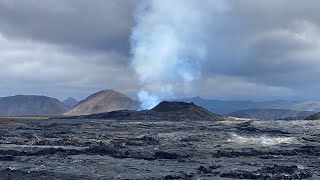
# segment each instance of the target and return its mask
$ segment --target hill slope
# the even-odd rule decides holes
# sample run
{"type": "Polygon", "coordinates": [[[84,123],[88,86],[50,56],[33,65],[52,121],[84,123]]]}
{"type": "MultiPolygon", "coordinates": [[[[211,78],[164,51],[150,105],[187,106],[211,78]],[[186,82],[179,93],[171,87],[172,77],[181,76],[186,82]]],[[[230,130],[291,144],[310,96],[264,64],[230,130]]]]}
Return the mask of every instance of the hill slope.
{"type": "Polygon", "coordinates": [[[104,113],[88,115],[89,116],[67,117],[66,119],[72,118],[99,119],[106,119],[127,120],[142,120],[173,121],[208,121],[215,120],[219,121],[224,119],[222,116],[215,114],[199,106],[195,105],[191,103],[179,102],[169,102],[165,101],[150,110],[137,111],[133,110],[123,110],[104,113]]]}
{"type": "Polygon", "coordinates": [[[220,114],[228,114],[237,111],[251,109],[285,109],[299,111],[312,111],[316,112],[320,111],[320,102],[316,101],[289,101],[285,100],[263,101],[227,101],[215,100],[205,99],[198,97],[194,97],[196,98],[180,99],[178,101],[188,102],[192,102],[209,110],[212,112],[220,114]]]}
{"type": "Polygon", "coordinates": [[[320,120],[320,112],[318,113],[316,113],[308,116],[303,119],[307,120],[320,120]]]}
{"type": "Polygon", "coordinates": [[[18,95],[16,96],[6,97],[0,98],[0,115],[57,115],[62,114],[69,110],[70,109],[68,106],[56,99],[43,96],[22,95],[18,95]]]}
{"type": "Polygon", "coordinates": [[[125,95],[113,90],[104,90],[102,91],[101,91],[91,95],[84,100],[81,101],[69,111],[64,114],[70,116],[87,115],[100,113],[113,111],[120,110],[135,110],[139,109],[139,102],[132,99],[126,96],[125,95]]]}
{"type": "Polygon", "coordinates": [[[294,117],[298,118],[300,117],[301,119],[314,113],[315,112],[309,111],[299,111],[283,109],[247,109],[249,110],[244,110],[238,111],[231,113],[228,114],[229,116],[241,118],[256,119],[270,120],[279,119],[293,118],[294,117]]]}
{"type": "Polygon", "coordinates": [[[69,97],[69,98],[63,101],[63,103],[69,106],[69,107],[73,107],[80,102],[71,97],[69,97]]]}

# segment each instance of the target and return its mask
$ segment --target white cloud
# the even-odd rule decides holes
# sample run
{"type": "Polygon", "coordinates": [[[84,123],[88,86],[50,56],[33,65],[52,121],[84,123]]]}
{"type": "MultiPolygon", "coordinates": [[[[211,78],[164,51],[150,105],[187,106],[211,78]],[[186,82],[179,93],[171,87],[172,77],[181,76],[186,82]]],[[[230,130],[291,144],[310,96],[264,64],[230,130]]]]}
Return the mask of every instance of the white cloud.
{"type": "MultiPolygon", "coordinates": [[[[75,91],[79,88],[83,90],[90,91],[98,90],[108,88],[114,88],[125,92],[128,91],[127,87],[130,86],[129,91],[136,87],[134,77],[128,66],[117,62],[124,62],[127,57],[112,51],[110,52],[103,52],[97,51],[84,53],[67,47],[59,46],[41,42],[17,39],[11,39],[0,33],[0,66],[2,69],[0,72],[0,83],[7,88],[0,93],[8,94],[13,88],[15,93],[25,93],[25,88],[30,88],[29,93],[34,93],[51,94],[62,98],[68,94],[55,94],[53,88],[69,89],[69,91],[75,91]],[[18,90],[14,87],[21,87],[18,90]],[[131,81],[128,77],[132,77],[131,81]]],[[[72,96],[84,96],[84,94],[69,94],[72,96]]]]}

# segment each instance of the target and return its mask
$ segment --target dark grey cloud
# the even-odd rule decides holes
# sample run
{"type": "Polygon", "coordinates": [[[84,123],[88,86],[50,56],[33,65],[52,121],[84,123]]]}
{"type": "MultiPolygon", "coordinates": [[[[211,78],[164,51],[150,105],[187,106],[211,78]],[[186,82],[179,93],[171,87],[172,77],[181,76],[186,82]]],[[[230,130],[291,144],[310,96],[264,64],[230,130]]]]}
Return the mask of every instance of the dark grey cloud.
{"type": "Polygon", "coordinates": [[[0,0],[0,66],[6,69],[0,72],[0,83],[2,87],[0,91],[1,96],[20,94],[42,94],[60,98],[61,99],[71,96],[80,99],[95,91],[108,88],[116,89],[134,97],[138,84],[136,83],[134,74],[129,65],[128,55],[129,47],[128,39],[133,22],[132,17],[136,2],[135,0],[129,1],[124,1],[112,0],[108,1],[96,0],[92,1],[78,0],[68,0],[64,1],[48,0],[43,1],[25,0],[16,0],[10,1],[4,0],[0,0]]]}
{"type": "Polygon", "coordinates": [[[74,46],[80,46],[88,48],[125,50],[128,51],[128,37],[130,33],[131,26],[133,25],[132,14],[136,4],[136,0],[124,1],[126,0],[107,0],[109,1],[97,0],[90,1],[84,0],[67,0],[63,1],[51,0],[38,1],[28,0],[11,0],[13,1],[2,0],[0,3],[0,20],[2,33],[16,37],[25,37],[53,43],[61,43],[70,44],[74,46]]]}
{"type": "Polygon", "coordinates": [[[266,97],[278,96],[282,97],[289,96],[293,98],[319,98],[316,92],[320,90],[320,86],[315,83],[320,70],[320,62],[318,58],[320,50],[319,45],[320,35],[319,33],[320,21],[317,8],[320,4],[318,1],[303,1],[275,0],[267,1],[259,0],[255,1],[245,0],[229,2],[232,9],[227,16],[228,24],[221,28],[226,30],[217,37],[212,36],[211,55],[210,63],[207,64],[205,76],[219,77],[219,76],[232,78],[226,82],[221,84],[234,84],[232,79],[236,79],[240,78],[243,83],[238,87],[239,93],[243,87],[249,87],[245,84],[252,84],[257,87],[265,87],[260,90],[253,90],[246,89],[247,93],[243,93],[242,97],[264,93],[266,97]],[[277,92],[267,91],[276,88],[277,92]]]}
{"type": "MultiPolygon", "coordinates": [[[[135,74],[130,66],[129,41],[131,30],[134,25],[133,13],[139,0],[66,0],[62,1],[54,0],[0,0],[0,67],[4,70],[0,70],[0,96],[4,96],[16,94],[44,94],[62,99],[70,96],[74,96],[80,99],[91,93],[101,89],[111,88],[124,92],[135,98],[140,85],[135,74]]],[[[216,21],[208,37],[208,59],[204,65],[201,79],[193,83],[193,89],[180,91],[178,84],[176,90],[179,96],[201,96],[226,99],[234,98],[239,99],[262,98],[268,99],[281,98],[320,98],[317,94],[320,88],[317,82],[317,77],[320,72],[320,18],[318,10],[320,6],[320,1],[314,0],[303,1],[295,0],[226,0],[229,4],[230,10],[214,19],[204,19],[204,21],[216,21]]]]}

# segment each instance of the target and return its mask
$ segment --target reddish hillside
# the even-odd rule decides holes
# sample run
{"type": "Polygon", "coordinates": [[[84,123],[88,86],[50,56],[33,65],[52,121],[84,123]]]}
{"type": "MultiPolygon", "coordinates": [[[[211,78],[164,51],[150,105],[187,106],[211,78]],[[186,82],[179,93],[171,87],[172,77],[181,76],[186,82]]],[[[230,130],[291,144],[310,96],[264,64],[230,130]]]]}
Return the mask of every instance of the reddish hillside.
{"type": "Polygon", "coordinates": [[[139,102],[134,100],[133,100],[125,95],[113,90],[105,90],[98,92],[89,96],[85,100],[81,101],[69,111],[64,115],[70,115],[74,116],[81,115],[87,115],[113,111],[120,110],[135,110],[139,108],[139,102]]]}

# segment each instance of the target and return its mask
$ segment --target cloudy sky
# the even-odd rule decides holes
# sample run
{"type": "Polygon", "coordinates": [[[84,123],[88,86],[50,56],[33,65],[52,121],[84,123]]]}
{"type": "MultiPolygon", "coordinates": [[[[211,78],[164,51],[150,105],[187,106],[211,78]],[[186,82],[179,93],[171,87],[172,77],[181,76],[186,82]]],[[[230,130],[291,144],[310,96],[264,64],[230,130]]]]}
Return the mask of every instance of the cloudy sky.
{"type": "MultiPolygon", "coordinates": [[[[140,0],[0,0],[0,96],[6,96],[18,94],[37,94],[55,97],[62,100],[70,96],[81,99],[94,92],[104,89],[114,89],[129,95],[134,98],[143,85],[132,66],[129,40],[132,32],[137,23],[134,18],[140,0]]],[[[191,88],[185,91],[178,87],[174,90],[177,97],[199,96],[216,99],[320,99],[320,84],[317,80],[320,73],[320,15],[318,9],[320,1],[316,0],[300,1],[302,0],[225,0],[226,7],[222,13],[203,18],[203,22],[213,23],[210,30],[206,31],[207,57],[201,68],[201,77],[191,82],[191,88]]],[[[180,6],[174,3],[168,10],[169,14],[176,10],[174,6],[180,6]]],[[[211,6],[219,6],[212,2],[211,6]]]]}

